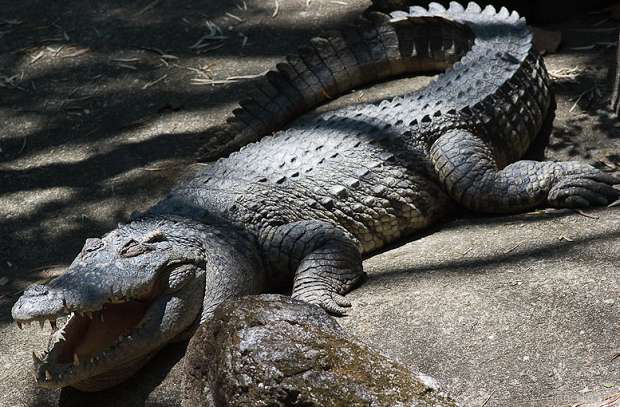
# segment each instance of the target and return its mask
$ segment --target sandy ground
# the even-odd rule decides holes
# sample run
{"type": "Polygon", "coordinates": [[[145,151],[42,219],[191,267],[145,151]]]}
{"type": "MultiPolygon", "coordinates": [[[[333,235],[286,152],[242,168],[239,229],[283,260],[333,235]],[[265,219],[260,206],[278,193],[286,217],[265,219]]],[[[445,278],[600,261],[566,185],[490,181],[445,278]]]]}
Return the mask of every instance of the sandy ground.
{"type": "MultiPolygon", "coordinates": [[[[74,258],[86,237],[99,236],[132,213],[157,201],[192,162],[194,152],[203,144],[210,127],[221,123],[252,80],[225,80],[234,76],[260,74],[317,33],[350,23],[368,6],[368,2],[301,0],[223,2],[142,1],[129,4],[119,1],[69,1],[61,3],[27,0],[0,2],[0,217],[0,405],[175,405],[181,380],[179,369],[184,346],[169,347],[131,382],[94,396],[70,390],[50,391],[34,388],[29,371],[31,351],[46,344],[47,333],[32,329],[20,332],[10,320],[10,307],[26,284],[56,276],[74,258]],[[210,32],[208,21],[219,26],[225,39],[212,41],[202,38],[210,32]]],[[[506,218],[466,218],[438,228],[420,239],[366,261],[370,282],[354,293],[352,315],[340,320],[349,330],[392,355],[436,377],[465,405],[567,405],[595,403],[620,390],[618,275],[620,217],[615,209],[581,213],[550,211],[506,218]]],[[[616,173],[620,172],[620,128],[606,108],[610,88],[608,70],[613,59],[616,22],[596,13],[552,28],[563,31],[563,48],[546,58],[558,98],[557,119],[547,147],[535,149],[531,156],[552,159],[581,159],[616,173]]],[[[430,79],[416,77],[357,91],[325,108],[378,99],[420,87],[430,79]]]]}

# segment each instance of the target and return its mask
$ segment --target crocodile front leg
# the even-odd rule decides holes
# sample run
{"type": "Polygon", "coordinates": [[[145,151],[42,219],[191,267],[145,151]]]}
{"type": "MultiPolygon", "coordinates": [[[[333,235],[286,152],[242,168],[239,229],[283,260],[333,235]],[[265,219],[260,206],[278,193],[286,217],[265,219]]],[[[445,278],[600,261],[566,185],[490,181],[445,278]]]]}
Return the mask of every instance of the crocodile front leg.
{"type": "Polygon", "coordinates": [[[491,149],[482,140],[466,130],[453,130],[440,137],[431,147],[431,159],[440,180],[450,196],[465,207],[477,211],[491,213],[506,213],[522,211],[546,204],[551,206],[563,208],[576,208],[610,204],[620,196],[620,191],[612,187],[620,183],[619,179],[580,162],[554,162],[518,161],[502,169],[498,168],[491,149]]]}
{"type": "Polygon", "coordinates": [[[242,296],[259,294],[264,292],[267,284],[263,264],[256,241],[245,234],[232,228],[218,230],[208,236],[204,246],[206,269],[204,299],[200,323],[204,322],[212,316],[216,308],[225,300],[242,296]]]}
{"type": "Polygon", "coordinates": [[[271,229],[264,237],[262,243],[270,262],[274,267],[287,273],[294,272],[294,279],[292,297],[318,305],[334,315],[345,315],[345,308],[352,304],[342,296],[364,281],[366,275],[362,269],[361,253],[356,243],[341,229],[329,223],[316,220],[308,220],[293,223],[271,229]]]}

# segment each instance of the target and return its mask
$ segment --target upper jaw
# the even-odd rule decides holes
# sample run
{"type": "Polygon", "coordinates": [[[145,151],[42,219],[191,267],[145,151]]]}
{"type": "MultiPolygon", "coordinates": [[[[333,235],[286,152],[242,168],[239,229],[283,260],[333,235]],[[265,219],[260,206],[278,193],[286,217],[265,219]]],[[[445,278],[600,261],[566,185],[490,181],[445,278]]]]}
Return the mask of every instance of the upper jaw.
{"type": "Polygon", "coordinates": [[[55,330],[56,320],[57,318],[70,313],[67,308],[66,301],[62,293],[54,291],[49,291],[45,286],[39,285],[33,285],[27,289],[14,305],[12,308],[12,317],[20,328],[25,324],[39,321],[41,324],[49,319],[51,325],[55,330]]]}
{"type": "Polygon", "coordinates": [[[23,294],[12,307],[12,317],[19,325],[24,323],[42,321],[54,321],[60,317],[75,313],[89,315],[101,310],[107,304],[122,303],[135,300],[148,300],[158,295],[159,283],[163,276],[161,266],[148,273],[138,274],[138,278],[131,280],[132,275],[125,272],[112,263],[104,263],[96,266],[89,270],[70,267],[66,273],[56,278],[46,285],[35,284],[26,289],[23,294]]]}
{"type": "MultiPolygon", "coordinates": [[[[33,322],[37,322],[43,327],[44,323],[48,320],[53,330],[57,329],[57,319],[63,317],[68,316],[75,313],[81,316],[86,316],[91,318],[107,304],[114,304],[126,302],[133,300],[132,298],[124,297],[117,297],[101,298],[94,300],[91,298],[88,302],[82,301],[68,300],[66,297],[67,293],[62,290],[49,289],[45,286],[37,285],[33,285],[26,290],[13,306],[11,311],[12,317],[20,329],[24,325],[28,325],[33,322]]],[[[69,298],[74,297],[69,294],[69,298]]]]}

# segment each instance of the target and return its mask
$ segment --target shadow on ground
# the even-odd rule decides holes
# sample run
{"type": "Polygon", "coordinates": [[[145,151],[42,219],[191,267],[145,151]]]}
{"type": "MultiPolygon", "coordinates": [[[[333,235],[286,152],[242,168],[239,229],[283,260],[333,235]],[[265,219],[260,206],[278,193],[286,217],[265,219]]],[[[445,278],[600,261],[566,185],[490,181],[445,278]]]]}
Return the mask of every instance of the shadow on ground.
{"type": "MultiPolygon", "coordinates": [[[[92,2],[71,1],[59,5],[38,1],[4,2],[0,28],[0,117],[3,127],[0,143],[0,272],[11,280],[1,287],[0,301],[23,288],[23,283],[47,278],[47,269],[70,262],[86,237],[100,235],[134,211],[145,208],[168,190],[173,181],[193,159],[194,154],[203,143],[209,128],[219,123],[242,96],[250,80],[213,85],[198,82],[263,72],[317,33],[348,23],[364,7],[333,4],[300,7],[292,2],[280,5],[274,18],[274,5],[263,2],[187,2],[180,6],[174,1],[139,2],[133,3],[114,1],[92,2]]],[[[6,306],[0,319],[6,321],[6,306]]]]}

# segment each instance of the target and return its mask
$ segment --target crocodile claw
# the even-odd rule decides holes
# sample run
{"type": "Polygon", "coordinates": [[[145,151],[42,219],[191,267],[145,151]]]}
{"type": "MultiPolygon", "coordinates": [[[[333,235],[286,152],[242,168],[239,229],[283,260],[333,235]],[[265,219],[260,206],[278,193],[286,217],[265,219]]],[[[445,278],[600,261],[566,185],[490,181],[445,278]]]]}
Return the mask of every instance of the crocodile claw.
{"type": "Polygon", "coordinates": [[[568,167],[566,173],[551,189],[548,195],[548,202],[555,207],[566,208],[585,208],[593,206],[616,206],[620,195],[620,190],[613,187],[620,184],[620,179],[612,175],[608,174],[588,165],[583,164],[565,163],[568,167]]]}
{"type": "Polygon", "coordinates": [[[293,298],[294,298],[313,304],[318,305],[331,315],[338,316],[345,316],[347,313],[347,308],[351,307],[351,302],[341,295],[337,293],[332,292],[327,289],[321,289],[321,290],[299,293],[293,294],[293,298]]]}

